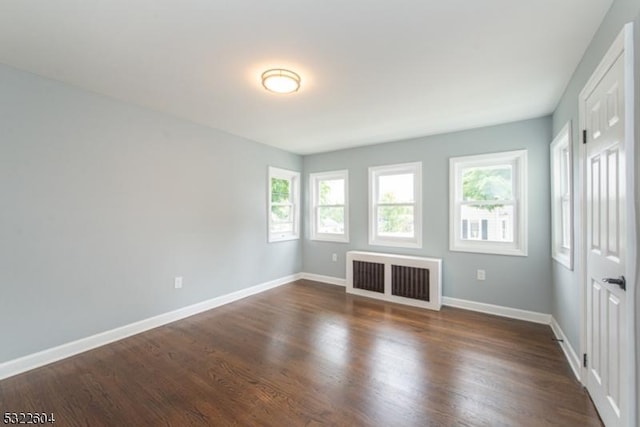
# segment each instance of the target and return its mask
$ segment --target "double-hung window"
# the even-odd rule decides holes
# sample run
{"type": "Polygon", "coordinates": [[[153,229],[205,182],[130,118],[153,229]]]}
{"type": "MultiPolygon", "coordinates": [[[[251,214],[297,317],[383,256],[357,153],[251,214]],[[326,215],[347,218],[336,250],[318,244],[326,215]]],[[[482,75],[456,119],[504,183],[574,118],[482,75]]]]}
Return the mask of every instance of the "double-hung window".
{"type": "Polygon", "coordinates": [[[313,173],[309,175],[311,200],[311,239],[316,240],[340,242],[349,242],[348,221],[348,170],[318,173],[313,173]]]}
{"type": "Polygon", "coordinates": [[[268,190],[269,200],[268,223],[268,241],[271,242],[298,239],[300,234],[300,173],[293,171],[271,167],[269,167],[269,186],[268,190]]]}
{"type": "Polygon", "coordinates": [[[572,179],[571,125],[567,123],[552,142],[550,147],[551,171],[551,195],[552,217],[552,257],[567,268],[572,269],[573,258],[572,249],[572,230],[573,226],[572,215],[572,179]]]}
{"type": "Polygon", "coordinates": [[[450,158],[450,250],[457,251],[527,256],[527,211],[526,178],[527,156],[526,150],[517,151],[450,158]]]}
{"type": "Polygon", "coordinates": [[[369,244],[373,245],[418,248],[422,247],[422,213],[421,196],[422,164],[418,162],[374,167],[369,167],[369,244]]]}

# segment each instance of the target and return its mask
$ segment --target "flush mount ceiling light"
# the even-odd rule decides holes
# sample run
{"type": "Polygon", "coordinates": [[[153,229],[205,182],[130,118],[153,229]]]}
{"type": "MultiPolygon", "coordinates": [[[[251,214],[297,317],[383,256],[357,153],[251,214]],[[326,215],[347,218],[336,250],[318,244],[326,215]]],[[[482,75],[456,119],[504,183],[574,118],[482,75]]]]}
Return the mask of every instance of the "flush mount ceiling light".
{"type": "Polygon", "coordinates": [[[286,94],[295,92],[299,90],[301,80],[299,75],[291,71],[284,69],[272,69],[265,71],[262,75],[262,85],[268,90],[275,93],[286,94]]]}

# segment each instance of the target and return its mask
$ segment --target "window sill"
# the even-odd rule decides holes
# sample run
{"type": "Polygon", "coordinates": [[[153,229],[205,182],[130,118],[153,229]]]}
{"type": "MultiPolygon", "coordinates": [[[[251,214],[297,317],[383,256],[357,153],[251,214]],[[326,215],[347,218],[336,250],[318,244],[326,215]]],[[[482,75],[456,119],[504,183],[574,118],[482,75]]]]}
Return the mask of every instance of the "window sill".
{"type": "Polygon", "coordinates": [[[299,235],[280,235],[276,236],[269,236],[268,241],[268,243],[272,243],[285,241],[294,240],[298,240],[300,239],[299,235]]]}
{"type": "Polygon", "coordinates": [[[572,261],[569,255],[567,254],[556,254],[551,257],[557,262],[557,263],[563,266],[569,270],[569,271],[573,271],[572,261]]]}
{"type": "Polygon", "coordinates": [[[369,240],[369,245],[372,246],[397,247],[404,248],[422,248],[422,244],[420,241],[410,240],[398,240],[380,239],[381,238],[373,240],[369,240]]]}
{"type": "Polygon", "coordinates": [[[335,235],[337,236],[328,235],[324,234],[326,235],[315,235],[310,237],[311,242],[312,241],[326,242],[343,243],[349,243],[349,237],[347,236],[343,236],[335,235]]]}
{"type": "Polygon", "coordinates": [[[528,256],[526,249],[515,247],[504,247],[493,245],[479,245],[459,244],[450,246],[450,251],[455,252],[462,252],[486,254],[498,255],[513,256],[519,256],[524,257],[528,256]]]}

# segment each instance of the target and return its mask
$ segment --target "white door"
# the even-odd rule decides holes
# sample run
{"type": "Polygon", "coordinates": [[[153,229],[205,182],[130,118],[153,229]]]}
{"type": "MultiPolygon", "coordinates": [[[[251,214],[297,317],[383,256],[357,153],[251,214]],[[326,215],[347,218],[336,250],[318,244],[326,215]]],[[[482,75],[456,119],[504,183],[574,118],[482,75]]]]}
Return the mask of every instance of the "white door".
{"type": "Polygon", "coordinates": [[[624,56],[620,55],[587,97],[584,113],[587,132],[586,157],[586,199],[587,221],[586,225],[587,275],[587,388],[606,426],[626,426],[628,422],[628,375],[627,309],[626,293],[623,287],[626,258],[626,227],[625,134],[624,56]]]}

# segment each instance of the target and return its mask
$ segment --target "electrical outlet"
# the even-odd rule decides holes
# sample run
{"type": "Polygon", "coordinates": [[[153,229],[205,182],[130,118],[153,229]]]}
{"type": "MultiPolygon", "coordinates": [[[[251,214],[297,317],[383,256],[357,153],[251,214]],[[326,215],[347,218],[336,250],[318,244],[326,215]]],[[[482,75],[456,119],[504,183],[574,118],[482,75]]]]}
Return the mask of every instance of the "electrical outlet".
{"type": "Polygon", "coordinates": [[[337,262],[337,255],[338,254],[334,253],[332,255],[332,260],[333,262],[337,262]]]}
{"type": "Polygon", "coordinates": [[[182,288],[183,284],[183,278],[181,277],[175,277],[174,281],[174,285],[175,289],[179,289],[182,288]]]}
{"type": "Polygon", "coordinates": [[[486,274],[485,270],[479,269],[477,271],[477,280],[482,281],[484,281],[486,278],[486,274]]]}

